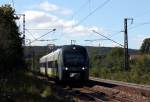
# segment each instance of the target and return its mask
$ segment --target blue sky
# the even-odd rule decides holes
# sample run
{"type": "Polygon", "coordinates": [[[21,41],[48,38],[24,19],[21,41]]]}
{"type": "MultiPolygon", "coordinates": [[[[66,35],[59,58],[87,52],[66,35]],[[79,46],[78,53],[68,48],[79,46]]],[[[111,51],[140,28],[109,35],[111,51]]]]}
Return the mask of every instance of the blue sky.
{"type": "MultiPolygon", "coordinates": [[[[150,24],[150,5],[149,7],[150,1],[148,0],[110,0],[106,5],[99,9],[82,22],[80,24],[80,21],[95,9],[105,2],[107,0],[14,0],[14,6],[16,10],[16,13],[25,13],[26,17],[26,28],[49,28],[51,29],[56,28],[56,31],[48,34],[48,35],[40,39],[59,39],[55,41],[43,42],[35,42],[31,44],[34,45],[46,45],[52,43],[59,45],[70,44],[70,40],[76,40],[76,44],[85,45],[95,46],[99,46],[99,42],[101,46],[118,46],[110,41],[104,40],[92,42],[86,42],[83,40],[88,40],[99,39],[104,38],[92,32],[92,30],[95,30],[104,35],[110,37],[114,40],[122,44],[123,44],[124,39],[123,41],[124,36],[123,32],[119,31],[123,31],[124,25],[124,18],[133,18],[134,20],[133,24],[130,24],[130,20],[128,23],[129,27],[128,35],[129,33],[129,48],[133,48],[136,49],[140,48],[140,46],[144,38],[146,38],[150,37],[150,28],[149,30],[150,24]],[[144,23],[147,23],[144,25],[140,25],[144,23]],[[130,28],[135,27],[132,29],[130,28]]],[[[26,32],[26,38],[29,39],[33,40],[46,33],[50,31],[48,30],[40,30],[36,31],[30,30],[26,32]],[[34,39],[30,34],[31,32],[34,37],[34,39]]],[[[12,0],[1,0],[0,3],[1,5],[7,3],[8,3],[12,4],[12,0]]],[[[22,22],[21,24],[22,19],[19,20],[21,21],[17,24],[21,27],[19,28],[22,29],[22,22]]]]}

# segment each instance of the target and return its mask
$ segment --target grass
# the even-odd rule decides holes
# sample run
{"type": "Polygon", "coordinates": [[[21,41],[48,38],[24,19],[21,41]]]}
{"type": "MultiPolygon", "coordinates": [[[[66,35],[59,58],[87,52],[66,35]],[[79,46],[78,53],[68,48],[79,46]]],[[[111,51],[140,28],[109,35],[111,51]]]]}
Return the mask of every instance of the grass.
{"type": "Polygon", "coordinates": [[[56,93],[52,86],[53,85],[47,82],[48,81],[41,80],[35,77],[34,76],[31,72],[23,71],[19,71],[13,74],[8,74],[7,77],[6,77],[2,79],[1,77],[0,84],[0,102],[69,102],[70,100],[71,99],[66,99],[62,97],[60,99],[60,97],[58,98],[55,93],[56,93]]]}
{"type": "Polygon", "coordinates": [[[134,70],[125,71],[121,71],[111,72],[111,70],[105,69],[98,70],[93,68],[93,69],[90,70],[90,75],[94,77],[97,77],[107,79],[121,81],[133,83],[140,84],[150,85],[150,72],[142,72],[141,70],[138,72],[134,70]]]}

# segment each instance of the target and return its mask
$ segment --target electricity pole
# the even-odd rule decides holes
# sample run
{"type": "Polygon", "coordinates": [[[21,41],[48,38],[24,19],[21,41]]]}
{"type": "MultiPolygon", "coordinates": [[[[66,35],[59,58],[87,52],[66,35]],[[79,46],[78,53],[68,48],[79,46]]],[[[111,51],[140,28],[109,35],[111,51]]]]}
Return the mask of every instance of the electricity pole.
{"type": "Polygon", "coordinates": [[[23,37],[23,42],[22,43],[24,47],[25,45],[25,14],[16,14],[14,15],[19,16],[19,20],[22,15],[23,19],[22,26],[23,28],[23,35],[22,39],[23,37]]]}
{"type": "Polygon", "coordinates": [[[23,14],[23,44],[25,47],[25,14],[23,14]]]}
{"type": "Polygon", "coordinates": [[[129,68],[129,59],[128,46],[128,20],[131,20],[131,25],[133,21],[133,18],[125,18],[124,21],[124,66],[125,70],[128,70],[129,68]]]}

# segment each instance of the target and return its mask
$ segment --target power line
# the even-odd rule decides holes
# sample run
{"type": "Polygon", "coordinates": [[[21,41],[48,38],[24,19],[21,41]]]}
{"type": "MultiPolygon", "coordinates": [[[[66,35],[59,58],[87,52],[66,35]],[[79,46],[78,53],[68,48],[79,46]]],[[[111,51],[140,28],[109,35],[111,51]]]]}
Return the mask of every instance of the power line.
{"type": "Polygon", "coordinates": [[[36,39],[30,31],[31,30],[52,30],[54,29],[44,28],[27,28],[29,29],[25,29],[34,39],[35,40],[36,39]]]}
{"type": "Polygon", "coordinates": [[[114,35],[109,36],[112,37],[113,37],[121,33],[123,31],[118,31],[114,33],[114,35]]]}
{"type": "Polygon", "coordinates": [[[75,26],[79,25],[80,24],[85,21],[88,17],[95,13],[95,12],[103,7],[109,2],[111,1],[109,0],[107,0],[104,2],[96,8],[86,16],[78,22],[75,26]]]}
{"type": "Polygon", "coordinates": [[[129,28],[129,30],[136,28],[141,26],[150,24],[150,22],[143,22],[145,23],[140,23],[134,26],[129,28]]]}
{"type": "Polygon", "coordinates": [[[79,12],[79,11],[89,3],[89,0],[88,0],[83,4],[79,7],[79,8],[74,14],[72,17],[72,20],[79,12]]]}
{"type": "Polygon", "coordinates": [[[46,41],[56,41],[58,39],[48,39],[44,40],[36,40],[39,41],[43,41],[41,42],[46,41]]]}
{"type": "Polygon", "coordinates": [[[125,47],[123,45],[107,37],[103,35],[98,32],[97,32],[94,30],[92,30],[93,32],[109,40],[123,47],[125,47]]]}
{"type": "Polygon", "coordinates": [[[108,40],[106,39],[95,39],[91,40],[83,40],[86,41],[92,42],[102,40],[108,40]]]}
{"type": "Polygon", "coordinates": [[[146,11],[145,10],[142,14],[136,15],[135,14],[134,18],[138,18],[142,17],[148,13],[150,13],[150,9],[146,11]]]}
{"type": "Polygon", "coordinates": [[[36,39],[31,32],[27,29],[25,29],[34,39],[35,40],[36,39]]]}
{"type": "Polygon", "coordinates": [[[54,31],[56,31],[56,29],[54,29],[50,31],[45,34],[44,34],[41,36],[32,41],[30,44],[36,41],[50,33],[54,31]]]}
{"type": "Polygon", "coordinates": [[[51,30],[53,29],[45,28],[27,28],[27,30],[51,30]]]}

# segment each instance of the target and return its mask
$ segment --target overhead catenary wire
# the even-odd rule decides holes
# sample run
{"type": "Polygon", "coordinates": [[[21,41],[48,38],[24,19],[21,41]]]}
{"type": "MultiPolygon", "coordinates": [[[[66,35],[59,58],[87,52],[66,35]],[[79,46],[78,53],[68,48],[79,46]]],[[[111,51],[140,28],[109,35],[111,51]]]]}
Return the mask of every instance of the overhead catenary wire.
{"type": "Polygon", "coordinates": [[[145,11],[140,14],[133,16],[133,18],[138,18],[142,17],[147,14],[150,13],[150,9],[146,11],[145,11]]]}
{"type": "Polygon", "coordinates": [[[72,19],[78,14],[80,10],[86,6],[89,2],[89,0],[88,0],[83,4],[81,5],[77,11],[73,14],[72,19]]]}
{"type": "Polygon", "coordinates": [[[45,28],[27,28],[25,29],[29,31],[30,30],[51,30],[53,29],[45,28]]]}
{"type": "Polygon", "coordinates": [[[124,31],[118,31],[114,33],[112,33],[114,34],[109,37],[114,37],[124,31]]]}
{"type": "Polygon", "coordinates": [[[125,47],[123,45],[107,37],[94,30],[92,30],[93,32],[109,40],[121,46],[121,47],[125,47]]]}
{"type": "Polygon", "coordinates": [[[30,44],[36,41],[50,33],[54,31],[56,31],[56,29],[54,29],[50,31],[37,38],[30,42],[30,44]]]}
{"type": "Polygon", "coordinates": [[[140,23],[134,26],[129,28],[129,30],[132,30],[133,29],[141,26],[150,24],[150,22],[142,22],[144,23],[140,23]]]}
{"type": "Polygon", "coordinates": [[[103,40],[108,40],[106,39],[94,39],[90,40],[83,40],[86,41],[92,42],[96,41],[103,40]]]}
{"type": "Polygon", "coordinates": [[[90,16],[95,13],[95,12],[103,7],[109,2],[111,1],[109,0],[104,1],[101,5],[100,5],[92,11],[86,16],[78,22],[75,26],[77,26],[83,22],[90,16]]]}
{"type": "Polygon", "coordinates": [[[27,29],[24,29],[33,37],[34,41],[36,39],[31,32],[27,29]]]}
{"type": "Polygon", "coordinates": [[[45,40],[36,40],[39,41],[56,41],[58,39],[47,39],[45,40]]]}

